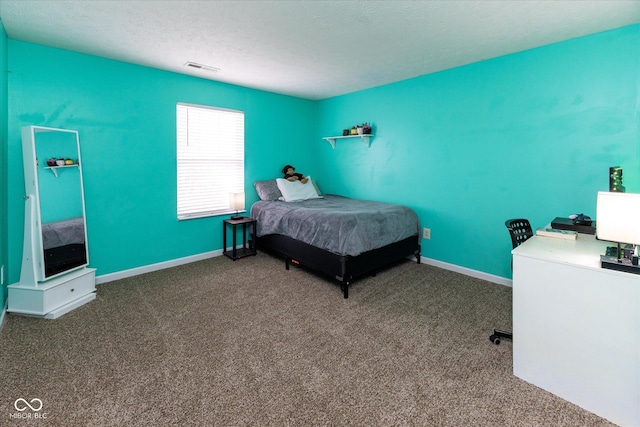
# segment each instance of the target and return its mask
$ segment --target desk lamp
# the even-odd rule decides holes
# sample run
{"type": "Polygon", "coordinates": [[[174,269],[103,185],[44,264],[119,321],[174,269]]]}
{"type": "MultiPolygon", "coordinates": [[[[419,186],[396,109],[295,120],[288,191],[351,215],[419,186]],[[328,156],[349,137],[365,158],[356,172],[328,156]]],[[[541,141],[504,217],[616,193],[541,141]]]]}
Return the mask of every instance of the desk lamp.
{"type": "Polygon", "coordinates": [[[237,193],[230,193],[230,208],[236,211],[236,214],[229,219],[235,220],[242,219],[242,216],[239,215],[239,211],[245,209],[245,192],[239,192],[237,193]]]}
{"type": "Polygon", "coordinates": [[[640,194],[613,192],[598,192],[597,199],[596,224],[596,234],[598,239],[617,243],[617,251],[614,257],[608,247],[607,255],[601,256],[602,267],[617,270],[625,271],[640,274],[640,268],[638,264],[638,257],[637,246],[640,242],[640,194]],[[633,244],[633,252],[621,249],[621,244],[633,244]]]}

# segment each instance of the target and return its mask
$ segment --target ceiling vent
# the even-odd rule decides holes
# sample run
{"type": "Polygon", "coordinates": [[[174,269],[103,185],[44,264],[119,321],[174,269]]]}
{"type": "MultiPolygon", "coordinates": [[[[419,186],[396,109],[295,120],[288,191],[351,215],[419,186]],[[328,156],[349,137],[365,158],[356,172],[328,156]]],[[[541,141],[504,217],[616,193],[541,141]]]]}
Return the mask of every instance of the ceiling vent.
{"type": "Polygon", "coordinates": [[[184,64],[187,68],[188,67],[196,69],[199,69],[212,72],[218,72],[221,70],[218,68],[214,67],[196,63],[194,62],[187,62],[184,64]]]}

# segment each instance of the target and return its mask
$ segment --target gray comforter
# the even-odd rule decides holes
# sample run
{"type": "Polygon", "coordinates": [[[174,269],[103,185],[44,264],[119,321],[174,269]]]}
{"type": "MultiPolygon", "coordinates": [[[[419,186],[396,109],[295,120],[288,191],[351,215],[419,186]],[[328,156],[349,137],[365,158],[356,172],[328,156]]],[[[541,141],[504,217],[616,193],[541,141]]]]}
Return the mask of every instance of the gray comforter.
{"type": "Polygon", "coordinates": [[[294,202],[274,201],[258,201],[251,206],[251,217],[257,220],[257,235],[281,234],[337,254],[354,256],[413,236],[418,240],[420,227],[418,217],[412,209],[403,206],[386,203],[353,199],[334,195],[326,195],[322,198],[294,202]]]}

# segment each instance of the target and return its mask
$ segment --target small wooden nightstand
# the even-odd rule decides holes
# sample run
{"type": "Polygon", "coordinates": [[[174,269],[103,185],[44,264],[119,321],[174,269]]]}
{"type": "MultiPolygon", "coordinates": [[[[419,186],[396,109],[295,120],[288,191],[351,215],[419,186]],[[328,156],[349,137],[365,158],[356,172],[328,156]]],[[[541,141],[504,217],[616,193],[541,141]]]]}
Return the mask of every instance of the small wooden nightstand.
{"type": "Polygon", "coordinates": [[[223,254],[235,261],[236,260],[247,256],[256,255],[255,237],[257,220],[245,217],[241,217],[236,219],[231,218],[223,220],[223,254]],[[243,244],[241,248],[237,248],[237,225],[242,225],[243,244]],[[231,226],[233,236],[232,241],[232,247],[229,251],[227,248],[227,230],[228,226],[231,226]],[[249,230],[250,239],[247,243],[247,227],[249,230]]]}

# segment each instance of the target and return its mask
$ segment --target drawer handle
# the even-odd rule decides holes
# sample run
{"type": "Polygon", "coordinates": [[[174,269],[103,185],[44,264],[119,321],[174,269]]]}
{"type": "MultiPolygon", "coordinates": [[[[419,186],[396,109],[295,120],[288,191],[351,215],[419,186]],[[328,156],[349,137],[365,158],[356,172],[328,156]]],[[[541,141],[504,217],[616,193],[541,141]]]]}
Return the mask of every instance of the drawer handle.
{"type": "Polygon", "coordinates": [[[73,292],[74,292],[74,288],[71,288],[70,291],[73,292]]]}

